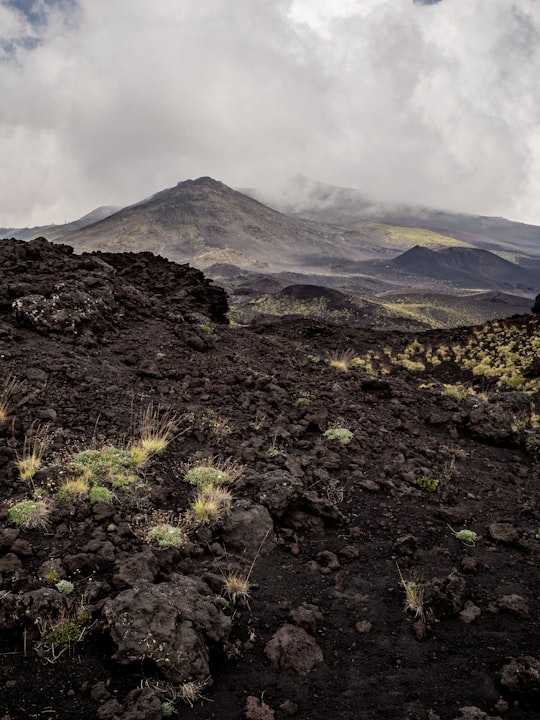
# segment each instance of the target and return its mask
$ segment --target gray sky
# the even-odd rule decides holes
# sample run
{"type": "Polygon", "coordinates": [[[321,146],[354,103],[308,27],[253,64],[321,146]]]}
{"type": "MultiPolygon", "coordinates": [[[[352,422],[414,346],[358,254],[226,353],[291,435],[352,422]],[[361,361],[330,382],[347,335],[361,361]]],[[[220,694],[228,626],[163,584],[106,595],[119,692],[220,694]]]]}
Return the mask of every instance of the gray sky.
{"type": "Polygon", "coordinates": [[[359,188],[375,199],[411,203],[507,217],[540,224],[540,0],[224,0],[0,0],[0,226],[22,226],[71,220],[102,204],[125,205],[189,178],[208,174],[234,187],[276,187],[298,172],[328,183],[359,188]]]}

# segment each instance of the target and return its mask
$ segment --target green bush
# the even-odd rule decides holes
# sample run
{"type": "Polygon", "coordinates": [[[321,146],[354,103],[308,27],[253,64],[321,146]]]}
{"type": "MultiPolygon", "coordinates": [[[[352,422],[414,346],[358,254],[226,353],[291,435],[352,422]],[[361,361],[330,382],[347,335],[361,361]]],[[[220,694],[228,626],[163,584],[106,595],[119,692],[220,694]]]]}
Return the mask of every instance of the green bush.
{"type": "Polygon", "coordinates": [[[146,533],[146,538],[148,542],[155,542],[158,546],[163,548],[172,547],[179,547],[184,544],[185,539],[183,533],[180,528],[167,524],[159,524],[153,527],[146,533]]]}
{"type": "Polygon", "coordinates": [[[438,490],[439,486],[439,480],[430,476],[425,475],[418,478],[413,483],[418,487],[428,492],[434,492],[438,490]]]}
{"type": "Polygon", "coordinates": [[[326,431],[325,430],[324,437],[329,440],[335,440],[339,441],[343,445],[348,445],[351,441],[354,435],[351,431],[346,428],[333,428],[326,431]]]}

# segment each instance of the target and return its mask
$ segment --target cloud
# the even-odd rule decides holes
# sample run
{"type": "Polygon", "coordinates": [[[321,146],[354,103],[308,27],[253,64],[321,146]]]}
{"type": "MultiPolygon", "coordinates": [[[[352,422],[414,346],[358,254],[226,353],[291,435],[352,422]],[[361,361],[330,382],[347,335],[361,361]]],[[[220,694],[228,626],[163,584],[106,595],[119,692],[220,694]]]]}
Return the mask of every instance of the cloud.
{"type": "Polygon", "coordinates": [[[540,4],[529,0],[444,0],[435,4],[406,0],[209,0],[197,4],[187,0],[116,0],[112,3],[105,0],[18,0],[0,5],[0,143],[3,171],[0,177],[0,226],[68,221],[100,204],[127,204],[189,177],[209,174],[233,186],[269,186],[301,172],[326,182],[357,187],[377,199],[418,203],[457,210],[508,216],[540,223],[540,92],[535,71],[540,65],[540,4]]]}

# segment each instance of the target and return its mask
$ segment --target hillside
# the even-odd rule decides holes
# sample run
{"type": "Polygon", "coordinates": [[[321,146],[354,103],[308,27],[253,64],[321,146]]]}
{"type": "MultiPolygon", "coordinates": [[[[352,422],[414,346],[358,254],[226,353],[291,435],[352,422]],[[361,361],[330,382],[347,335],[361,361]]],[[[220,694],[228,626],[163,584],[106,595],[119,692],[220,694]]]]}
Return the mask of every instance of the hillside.
{"type": "Polygon", "coordinates": [[[191,263],[203,268],[216,263],[231,263],[240,267],[273,270],[297,267],[308,273],[311,269],[331,266],[334,257],[354,260],[374,256],[372,245],[359,232],[345,233],[338,227],[286,216],[210,178],[204,177],[179,183],[176,187],[161,191],[146,200],[128,207],[97,223],[64,236],[63,240],[79,250],[134,251],[148,250],[174,260],[191,263]]]}
{"type": "MultiPolygon", "coordinates": [[[[62,720],[156,720],[172,716],[182,720],[386,719],[455,720],[536,720],[540,709],[540,507],[539,503],[540,313],[469,327],[419,333],[377,331],[306,319],[280,320],[250,328],[229,325],[226,295],[195,269],[144,253],[74,254],[69,247],[39,242],[0,241],[0,598],[0,716],[14,720],[50,715],[62,720]]],[[[320,296],[320,291],[296,288],[289,297],[320,296]]],[[[341,295],[329,294],[326,301],[342,303],[341,295]]]]}
{"type": "Polygon", "coordinates": [[[450,247],[434,251],[426,247],[416,246],[389,262],[392,266],[405,270],[418,277],[431,278],[449,283],[455,287],[470,288],[485,288],[511,291],[515,289],[534,295],[540,286],[540,271],[523,268],[488,251],[474,248],[450,247]]]}
{"type": "MultiPolygon", "coordinates": [[[[402,228],[409,232],[417,233],[423,230],[435,236],[450,237],[456,243],[507,255],[509,259],[525,265],[540,255],[540,227],[512,221],[502,218],[447,212],[431,208],[376,202],[357,189],[344,188],[321,183],[297,174],[280,192],[269,194],[256,191],[246,191],[259,199],[285,212],[323,222],[338,222],[351,230],[362,232],[379,227],[377,233],[385,233],[387,228],[402,228]]],[[[428,244],[418,239],[413,244],[428,244]]]]}

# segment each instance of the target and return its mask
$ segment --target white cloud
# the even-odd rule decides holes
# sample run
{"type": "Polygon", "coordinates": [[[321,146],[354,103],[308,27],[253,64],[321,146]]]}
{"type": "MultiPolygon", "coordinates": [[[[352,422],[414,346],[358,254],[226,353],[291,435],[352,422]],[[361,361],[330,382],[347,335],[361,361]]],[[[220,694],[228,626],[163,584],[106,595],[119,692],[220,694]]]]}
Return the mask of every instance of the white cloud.
{"type": "Polygon", "coordinates": [[[48,23],[34,28],[8,4],[0,5],[0,45],[6,49],[0,60],[0,148],[3,170],[0,179],[0,227],[70,220],[99,204],[127,204],[189,177],[209,174],[233,186],[265,186],[300,171],[324,181],[358,187],[378,198],[514,217],[540,223],[540,88],[536,80],[540,63],[540,3],[526,0],[445,0],[429,7],[404,0],[209,0],[197,4],[189,0],[80,0],[77,6],[54,0],[40,4],[48,23]],[[27,41],[39,32],[39,46],[27,41]]]}

